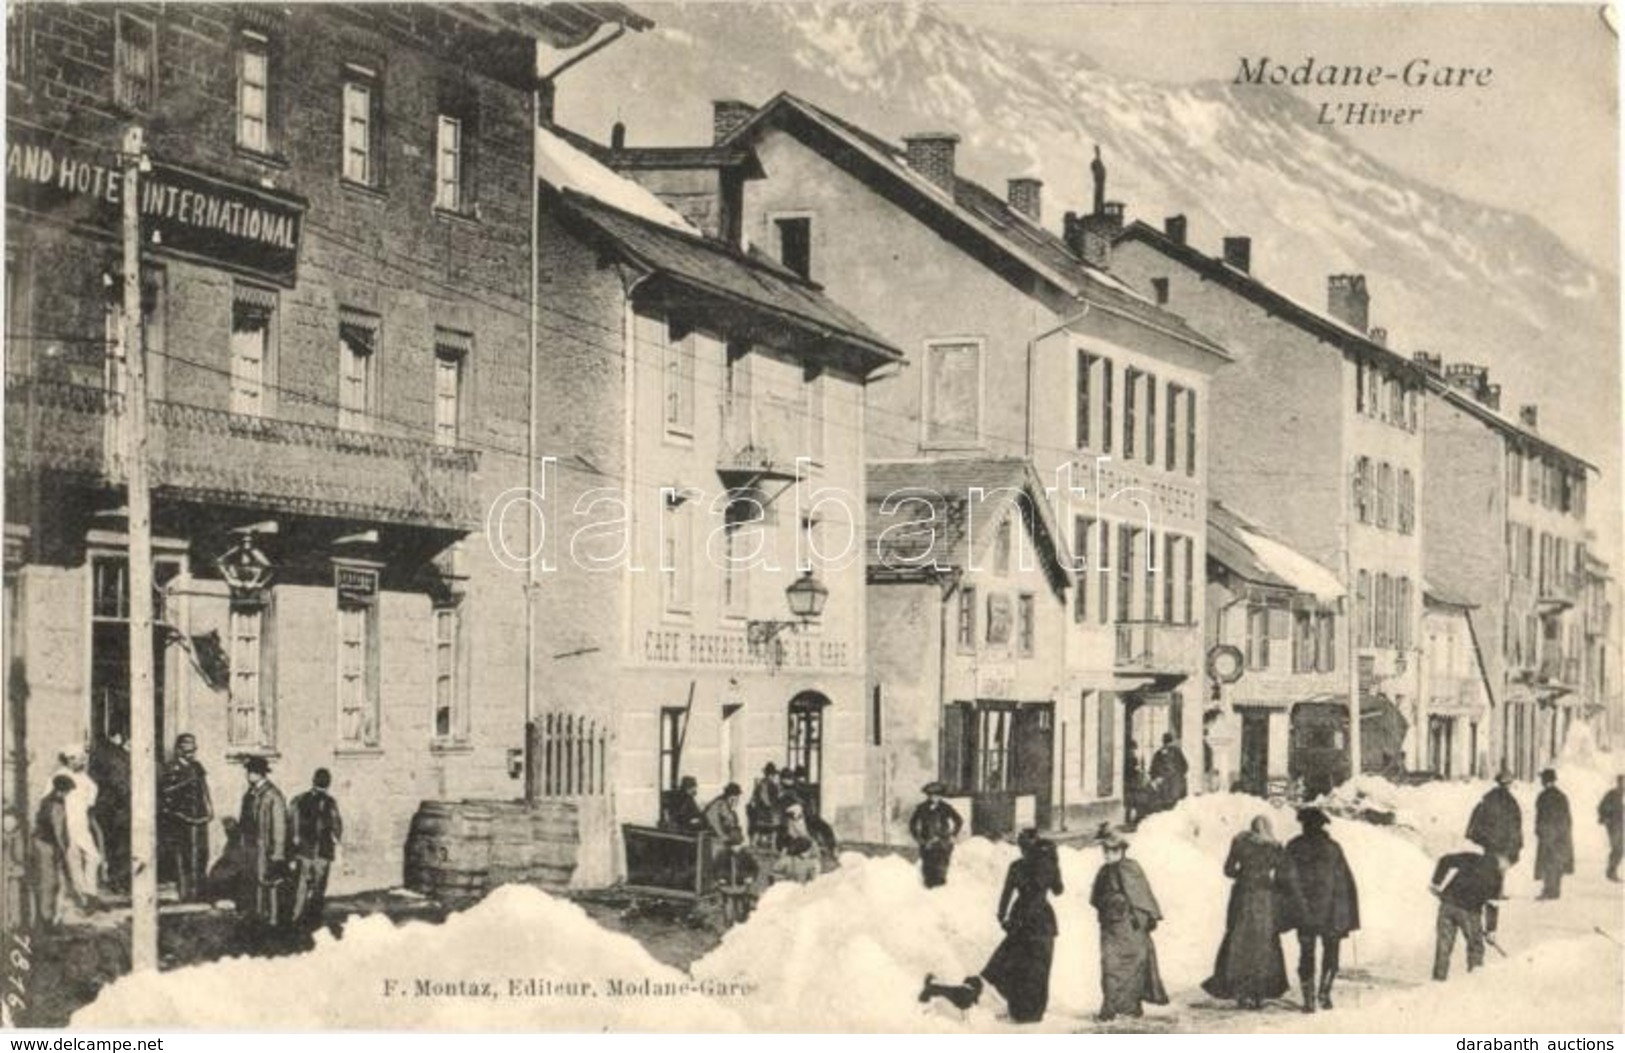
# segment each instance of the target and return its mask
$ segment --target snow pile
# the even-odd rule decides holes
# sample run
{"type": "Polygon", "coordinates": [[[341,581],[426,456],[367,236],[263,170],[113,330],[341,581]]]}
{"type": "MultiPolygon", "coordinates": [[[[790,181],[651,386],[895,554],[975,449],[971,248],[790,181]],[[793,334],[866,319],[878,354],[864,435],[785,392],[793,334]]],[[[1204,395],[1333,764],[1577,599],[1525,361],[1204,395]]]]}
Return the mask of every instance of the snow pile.
{"type": "Polygon", "coordinates": [[[734,1031],[742,1025],[724,1002],[699,993],[656,996],[614,995],[611,979],[634,985],[688,982],[684,973],[658,963],[631,937],[603,930],[577,906],[526,886],[505,886],[473,908],[437,925],[416,922],[397,926],[380,915],[351,920],[341,940],[322,932],[314,951],[284,958],[234,958],[157,974],[144,972],[119,979],[70,1021],[73,1028],[155,1028],[179,1025],[208,1030],[315,1030],[335,1027],[434,1031],[464,1029],[649,1030],[734,1031]],[[511,987],[526,982],[591,983],[595,994],[560,989],[511,987]]]}

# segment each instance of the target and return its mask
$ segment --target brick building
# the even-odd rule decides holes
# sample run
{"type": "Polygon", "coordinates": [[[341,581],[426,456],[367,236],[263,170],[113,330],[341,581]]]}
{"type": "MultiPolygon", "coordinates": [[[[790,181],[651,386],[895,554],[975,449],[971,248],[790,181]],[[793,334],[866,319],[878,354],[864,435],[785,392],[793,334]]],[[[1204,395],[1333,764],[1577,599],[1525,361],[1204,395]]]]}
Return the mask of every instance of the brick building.
{"type": "Polygon", "coordinates": [[[479,532],[484,510],[503,489],[526,485],[532,349],[530,272],[537,43],[578,47],[608,20],[644,24],[614,5],[20,5],[8,8],[6,461],[7,789],[37,799],[63,746],[128,734],[127,621],[131,602],[152,602],[159,621],[157,728],[161,752],[183,730],[198,736],[219,816],[232,815],[243,784],[235,762],[266,755],[289,793],[327,766],[346,815],[344,856],[333,878],[335,889],[398,884],[409,816],[426,797],[517,797],[526,716],[525,579],[500,566],[479,532]],[[127,123],[143,126],[151,169],[142,172],[144,337],[149,365],[155,573],[161,596],[129,597],[119,435],[116,150],[127,123]],[[229,587],[221,570],[227,553],[268,570],[264,581],[229,587]],[[205,677],[213,648],[230,664],[205,677]]]}

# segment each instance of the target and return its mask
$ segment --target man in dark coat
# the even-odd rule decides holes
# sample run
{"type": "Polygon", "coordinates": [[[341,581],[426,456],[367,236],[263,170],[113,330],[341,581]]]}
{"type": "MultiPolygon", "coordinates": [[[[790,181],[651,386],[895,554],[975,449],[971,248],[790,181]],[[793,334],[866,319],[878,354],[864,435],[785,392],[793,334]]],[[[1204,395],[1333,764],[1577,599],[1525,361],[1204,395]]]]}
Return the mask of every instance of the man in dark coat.
{"type": "Polygon", "coordinates": [[[947,786],[935,780],[921,788],[927,799],[917,806],[910,818],[909,827],[911,835],[919,846],[922,874],[925,887],[932,888],[945,884],[955,840],[963,828],[963,818],[943,797],[947,786]]]}
{"type": "Polygon", "coordinates": [[[173,754],[159,775],[159,838],[162,859],[173,875],[181,902],[192,902],[205,898],[204,880],[210,856],[208,830],[214,815],[205,769],[196,759],[197,745],[194,735],[181,733],[176,739],[173,754]]]}
{"type": "Polygon", "coordinates": [[[1508,788],[1513,777],[1504,766],[1496,776],[1496,784],[1473,809],[1466,833],[1467,840],[1482,847],[1486,852],[1504,856],[1511,865],[1519,860],[1523,843],[1521,808],[1508,788]]]}
{"type": "Polygon", "coordinates": [[[1504,856],[1489,852],[1482,854],[1463,852],[1444,856],[1438,862],[1429,889],[1441,900],[1436,925],[1436,941],[1433,980],[1442,981],[1448,979],[1449,963],[1457,930],[1465,937],[1468,971],[1483,966],[1486,933],[1493,934],[1495,927],[1494,900],[1501,897],[1503,874],[1511,862],[1504,856]]]}
{"type": "Polygon", "coordinates": [[[747,806],[747,819],[750,837],[754,843],[769,848],[776,843],[778,830],[782,820],[783,804],[782,800],[783,792],[777,766],[770,762],[764,767],[762,777],[755,783],[751,800],[747,806]]]}
{"type": "Polygon", "coordinates": [[[1319,808],[1303,808],[1296,815],[1304,831],[1285,846],[1298,884],[1297,938],[1299,946],[1298,973],[1304,996],[1303,1012],[1314,1012],[1317,1004],[1324,1009],[1332,1009],[1330,994],[1338,971],[1340,943],[1345,936],[1360,928],[1357,889],[1351,870],[1339,845],[1327,834],[1328,818],[1319,808]],[[1320,976],[1316,985],[1316,958],[1317,940],[1320,948],[1320,976]]]}
{"type": "Polygon", "coordinates": [[[1540,773],[1543,788],[1536,800],[1534,827],[1537,844],[1535,872],[1544,885],[1537,899],[1552,900],[1559,898],[1563,876],[1574,872],[1574,859],[1571,812],[1567,796],[1556,786],[1557,774],[1549,768],[1540,773]]]}
{"type": "Polygon", "coordinates": [[[286,918],[288,869],[288,822],[286,802],[282,793],[269,779],[270,765],[264,757],[250,756],[245,763],[248,788],[244,795],[238,824],[245,867],[245,893],[239,900],[239,909],[247,909],[250,920],[260,928],[269,929],[279,926],[286,918]]]}
{"type": "Polygon", "coordinates": [[[106,882],[109,888],[121,892],[128,891],[130,874],[130,760],[128,747],[122,734],[116,731],[93,746],[89,756],[87,772],[99,789],[91,813],[103,835],[104,856],[107,869],[106,882]]]}
{"type": "Polygon", "coordinates": [[[1598,805],[1598,821],[1605,827],[1610,845],[1606,874],[1607,879],[1619,883],[1619,866],[1625,855],[1625,776],[1619,776],[1613,788],[1604,795],[1598,805]]]}
{"type": "Polygon", "coordinates": [[[332,864],[342,837],[343,825],[339,806],[330,794],[331,774],[326,768],[318,768],[313,775],[312,788],[294,798],[290,806],[291,841],[297,866],[297,880],[294,892],[292,913],[295,924],[313,928],[322,925],[325,903],[325,893],[332,864]]]}
{"type": "Polygon", "coordinates": [[[666,791],[662,796],[660,827],[669,831],[693,834],[701,833],[706,828],[703,812],[697,801],[698,782],[693,776],[681,776],[678,789],[666,791]]]}
{"type": "Polygon", "coordinates": [[[1165,733],[1162,737],[1162,745],[1152,757],[1149,774],[1158,810],[1166,810],[1175,807],[1187,795],[1187,778],[1189,764],[1172,733],[1165,733]]]}

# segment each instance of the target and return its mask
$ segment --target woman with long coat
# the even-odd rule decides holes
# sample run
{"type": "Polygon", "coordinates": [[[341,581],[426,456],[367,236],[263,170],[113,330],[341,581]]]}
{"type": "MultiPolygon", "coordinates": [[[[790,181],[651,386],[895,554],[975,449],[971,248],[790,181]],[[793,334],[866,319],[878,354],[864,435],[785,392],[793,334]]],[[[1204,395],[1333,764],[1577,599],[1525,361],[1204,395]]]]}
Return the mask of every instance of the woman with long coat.
{"type": "Polygon", "coordinates": [[[1279,933],[1295,924],[1295,884],[1290,861],[1281,845],[1275,840],[1267,817],[1260,815],[1233,840],[1223,870],[1233,881],[1227,912],[1226,931],[1217,956],[1213,975],[1202,983],[1203,990],[1216,998],[1234,998],[1242,1008],[1261,1008],[1264,1000],[1280,997],[1290,989],[1279,933]]]}
{"type": "Polygon", "coordinates": [[[1100,840],[1106,858],[1094,881],[1089,904],[1096,910],[1100,928],[1100,967],[1103,1002],[1097,1020],[1108,1021],[1119,1015],[1141,1017],[1143,1002],[1164,1006],[1169,1000],[1158,970],[1155,948],[1151,936],[1161,917],[1160,908],[1139,863],[1126,858],[1127,842],[1114,832],[1105,832],[1100,840]]]}
{"type": "Polygon", "coordinates": [[[1022,857],[1010,865],[997,912],[1007,934],[980,974],[1006,999],[1012,1023],[1031,1023],[1041,1021],[1047,1008],[1050,972],[1057,929],[1055,914],[1047,896],[1064,892],[1055,844],[1038,836],[1035,830],[1026,830],[1017,838],[1022,857]]]}

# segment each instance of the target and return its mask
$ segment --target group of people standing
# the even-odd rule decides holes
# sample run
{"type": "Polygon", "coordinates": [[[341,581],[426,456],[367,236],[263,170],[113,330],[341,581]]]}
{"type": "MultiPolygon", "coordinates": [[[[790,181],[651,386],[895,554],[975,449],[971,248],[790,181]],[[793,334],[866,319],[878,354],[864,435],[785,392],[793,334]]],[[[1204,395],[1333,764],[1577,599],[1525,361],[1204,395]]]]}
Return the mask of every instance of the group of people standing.
{"type": "MultiPolygon", "coordinates": [[[[268,759],[252,755],[244,761],[247,786],[237,818],[225,818],[226,844],[218,857],[211,857],[209,829],[216,816],[206,771],[197,758],[197,740],[192,734],[180,734],[157,780],[159,879],[173,881],[178,901],[185,903],[229,898],[252,926],[269,930],[321,925],[329,872],[342,840],[343,823],[338,805],[330,793],[331,773],[317,768],[310,789],[288,802],[271,780],[268,759]]],[[[60,925],[67,900],[87,911],[98,907],[102,889],[127,890],[129,855],[128,765],[102,763],[101,770],[114,775],[97,782],[84,750],[64,749],[50,790],[36,808],[31,859],[32,908],[36,923],[48,929],[60,925]],[[99,807],[112,793],[113,805],[99,807]]]]}
{"type": "Polygon", "coordinates": [[[681,776],[678,787],[662,796],[660,827],[670,831],[709,837],[711,873],[720,884],[742,889],[753,885],[761,869],[751,849],[774,853],[770,878],[807,882],[834,861],[837,845],[833,829],[812,809],[813,798],[800,769],[782,771],[776,764],[767,763],[745,807],[745,825],[740,822],[739,807],[744,795],[740,785],[730,782],[704,808],[699,805],[698,782],[693,776],[681,776]]]}

